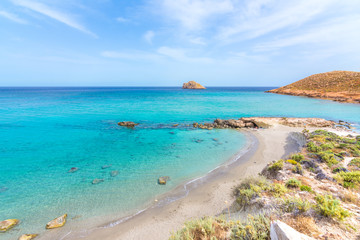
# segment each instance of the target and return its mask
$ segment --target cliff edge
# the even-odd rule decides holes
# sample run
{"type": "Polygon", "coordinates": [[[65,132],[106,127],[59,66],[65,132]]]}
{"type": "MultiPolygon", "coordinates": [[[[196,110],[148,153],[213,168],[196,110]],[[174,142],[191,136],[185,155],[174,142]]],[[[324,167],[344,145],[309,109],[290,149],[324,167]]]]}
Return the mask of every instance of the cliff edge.
{"type": "Polygon", "coordinates": [[[280,94],[300,96],[304,96],[317,98],[328,99],[341,102],[345,102],[360,103],[360,72],[346,71],[334,71],[330,72],[315,74],[293,83],[279,88],[268,91],[267,92],[280,94]]]}
{"type": "Polygon", "coordinates": [[[186,83],[184,83],[182,88],[185,89],[206,89],[205,87],[198,83],[194,81],[190,81],[186,83]]]}

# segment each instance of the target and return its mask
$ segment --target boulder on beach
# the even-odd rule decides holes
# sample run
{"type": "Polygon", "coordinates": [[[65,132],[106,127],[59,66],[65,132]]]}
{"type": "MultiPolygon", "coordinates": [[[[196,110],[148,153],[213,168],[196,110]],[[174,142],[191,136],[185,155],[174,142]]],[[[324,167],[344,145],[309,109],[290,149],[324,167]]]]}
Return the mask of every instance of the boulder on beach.
{"type": "Polygon", "coordinates": [[[135,126],[139,125],[139,123],[135,123],[131,121],[121,121],[123,122],[119,122],[118,125],[121,126],[130,128],[134,128],[135,126]]]}
{"type": "Polygon", "coordinates": [[[29,240],[33,239],[39,235],[37,234],[22,234],[24,235],[20,236],[18,240],[29,240]]]}
{"type": "Polygon", "coordinates": [[[105,179],[94,179],[92,182],[92,184],[97,184],[105,181],[103,180],[105,179]]]}
{"type": "Polygon", "coordinates": [[[185,89],[206,89],[205,87],[198,83],[194,81],[190,81],[186,83],[184,83],[182,88],[185,89]]]}
{"type": "Polygon", "coordinates": [[[8,220],[1,221],[0,224],[0,232],[5,232],[7,231],[19,223],[19,220],[17,219],[6,219],[8,220]]]}
{"type": "Polygon", "coordinates": [[[65,214],[51,221],[46,224],[46,229],[50,229],[57,228],[64,226],[66,222],[67,214],[65,214]]]}
{"type": "Polygon", "coordinates": [[[119,171],[115,170],[110,172],[110,176],[113,177],[117,176],[119,173],[119,171]]]}
{"type": "Polygon", "coordinates": [[[158,180],[158,183],[161,185],[165,185],[166,184],[169,179],[170,181],[170,177],[168,176],[162,176],[164,177],[160,177],[158,180]]]}
{"type": "Polygon", "coordinates": [[[72,173],[73,173],[79,170],[79,168],[75,167],[73,167],[67,172],[72,173]]]}

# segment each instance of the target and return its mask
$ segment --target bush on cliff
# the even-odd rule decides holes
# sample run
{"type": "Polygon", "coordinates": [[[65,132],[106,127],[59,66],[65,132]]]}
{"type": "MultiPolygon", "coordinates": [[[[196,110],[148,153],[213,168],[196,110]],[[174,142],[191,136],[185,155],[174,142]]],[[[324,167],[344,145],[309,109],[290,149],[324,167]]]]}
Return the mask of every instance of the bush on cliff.
{"type": "Polygon", "coordinates": [[[328,195],[322,196],[324,195],[317,195],[315,199],[317,203],[316,210],[322,215],[326,217],[333,218],[343,221],[342,220],[347,217],[351,215],[350,214],[347,210],[343,209],[340,205],[340,203],[337,199],[333,199],[332,195],[328,195]]]}

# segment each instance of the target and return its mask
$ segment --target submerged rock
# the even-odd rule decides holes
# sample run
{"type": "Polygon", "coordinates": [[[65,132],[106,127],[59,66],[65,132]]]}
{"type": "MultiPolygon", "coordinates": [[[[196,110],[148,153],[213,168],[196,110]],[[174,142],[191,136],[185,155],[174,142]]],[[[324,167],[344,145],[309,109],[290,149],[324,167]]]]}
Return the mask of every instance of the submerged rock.
{"type": "Polygon", "coordinates": [[[29,240],[33,239],[39,235],[37,234],[22,234],[24,235],[20,236],[18,240],[29,240]]]}
{"type": "Polygon", "coordinates": [[[73,167],[67,172],[72,173],[73,173],[79,170],[79,168],[75,167],[73,167]]]}
{"type": "Polygon", "coordinates": [[[6,187],[0,187],[0,193],[7,191],[9,189],[6,187]]]}
{"type": "Polygon", "coordinates": [[[119,171],[115,170],[116,171],[111,171],[110,174],[111,177],[114,177],[118,175],[119,173],[119,171]]]}
{"type": "Polygon", "coordinates": [[[94,179],[92,182],[92,184],[97,184],[105,181],[103,180],[105,179],[94,179]]]}
{"type": "Polygon", "coordinates": [[[105,169],[109,168],[113,165],[111,164],[107,165],[104,165],[100,168],[105,169]]]}
{"type": "Polygon", "coordinates": [[[66,222],[67,214],[65,214],[51,221],[46,224],[46,229],[50,229],[57,228],[64,226],[66,222]]]}
{"type": "Polygon", "coordinates": [[[165,185],[166,184],[169,179],[170,181],[170,177],[168,176],[162,176],[164,177],[160,177],[158,180],[158,183],[161,185],[165,185]]]}
{"type": "Polygon", "coordinates": [[[7,231],[19,223],[19,220],[17,219],[6,219],[8,220],[1,221],[0,224],[0,232],[5,232],[7,231]]]}
{"type": "Polygon", "coordinates": [[[198,83],[194,81],[190,81],[186,83],[184,83],[182,88],[185,89],[206,89],[205,87],[198,83]]]}
{"type": "Polygon", "coordinates": [[[139,125],[139,123],[135,123],[130,121],[122,121],[124,122],[119,122],[118,125],[121,126],[127,127],[129,128],[133,128],[138,125],[139,125]]]}

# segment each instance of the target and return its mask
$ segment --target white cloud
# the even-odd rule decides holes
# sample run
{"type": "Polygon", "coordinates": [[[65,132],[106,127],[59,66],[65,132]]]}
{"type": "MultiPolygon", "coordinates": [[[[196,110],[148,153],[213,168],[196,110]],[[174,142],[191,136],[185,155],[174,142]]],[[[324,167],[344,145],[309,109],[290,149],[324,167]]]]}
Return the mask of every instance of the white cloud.
{"type": "Polygon", "coordinates": [[[124,22],[128,22],[131,20],[121,17],[119,17],[115,19],[119,22],[126,23],[124,22]]]}
{"type": "Polygon", "coordinates": [[[197,37],[193,38],[189,38],[189,41],[194,44],[201,45],[207,45],[204,39],[200,37],[197,37]]]}
{"type": "Polygon", "coordinates": [[[0,11],[0,16],[4,17],[12,21],[22,24],[27,24],[27,21],[26,21],[11,13],[3,11],[0,11]]]}
{"type": "Polygon", "coordinates": [[[125,52],[113,51],[103,51],[102,53],[101,51],[101,56],[108,58],[118,59],[135,60],[146,60],[151,61],[158,60],[162,57],[157,54],[154,54],[146,52],[136,51],[125,52]]]}
{"type": "Polygon", "coordinates": [[[42,14],[65,24],[73,28],[90,35],[94,37],[98,37],[93,33],[85,28],[82,24],[78,23],[75,19],[67,14],[60,11],[56,9],[50,7],[42,3],[26,0],[12,0],[14,4],[27,8],[31,10],[42,14]]]}
{"type": "Polygon", "coordinates": [[[213,59],[204,57],[196,57],[188,56],[187,51],[183,49],[166,47],[167,46],[162,46],[164,47],[160,47],[157,51],[158,53],[171,58],[178,61],[185,62],[190,62],[205,63],[209,63],[213,62],[213,59]]]}
{"type": "Polygon", "coordinates": [[[155,35],[155,34],[154,32],[149,30],[149,31],[146,32],[143,37],[144,37],[145,40],[150,44],[152,44],[152,41],[155,35]]]}
{"type": "Polygon", "coordinates": [[[170,19],[179,23],[181,27],[187,31],[194,31],[202,29],[206,23],[208,19],[214,16],[223,14],[231,12],[233,9],[233,5],[231,0],[172,0],[160,0],[156,2],[156,6],[160,6],[162,13],[165,17],[170,19]]]}
{"type": "Polygon", "coordinates": [[[234,17],[229,25],[221,28],[218,38],[225,41],[236,41],[256,38],[270,33],[288,28],[297,28],[305,23],[310,21],[326,11],[329,6],[335,1],[333,0],[320,0],[314,1],[310,0],[292,1],[277,1],[261,0],[256,2],[251,1],[242,9],[238,9],[238,14],[234,17]]]}

